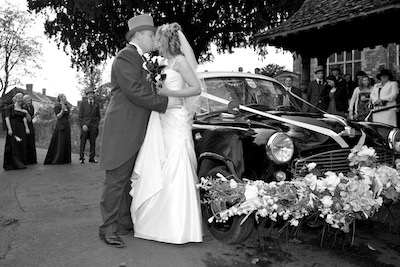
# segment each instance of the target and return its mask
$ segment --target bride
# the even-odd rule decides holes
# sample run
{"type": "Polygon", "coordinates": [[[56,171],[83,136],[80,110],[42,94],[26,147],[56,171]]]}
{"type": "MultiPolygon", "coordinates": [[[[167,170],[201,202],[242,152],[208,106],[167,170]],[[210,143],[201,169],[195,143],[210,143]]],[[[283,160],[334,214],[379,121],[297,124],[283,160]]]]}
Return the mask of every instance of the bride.
{"type": "Polygon", "coordinates": [[[182,108],[167,109],[165,113],[152,112],[149,121],[145,139],[137,158],[131,180],[133,185],[130,193],[132,197],[131,211],[134,227],[135,237],[175,244],[181,244],[189,242],[202,242],[202,231],[201,214],[198,193],[196,188],[197,178],[196,173],[197,163],[191,131],[194,99],[201,93],[200,82],[195,72],[197,63],[192,50],[183,33],[179,24],[173,23],[161,25],[157,30],[155,37],[155,45],[161,55],[168,60],[168,64],[164,71],[166,78],[162,87],[158,89],[158,94],[173,97],[179,97],[184,99],[182,108]]]}

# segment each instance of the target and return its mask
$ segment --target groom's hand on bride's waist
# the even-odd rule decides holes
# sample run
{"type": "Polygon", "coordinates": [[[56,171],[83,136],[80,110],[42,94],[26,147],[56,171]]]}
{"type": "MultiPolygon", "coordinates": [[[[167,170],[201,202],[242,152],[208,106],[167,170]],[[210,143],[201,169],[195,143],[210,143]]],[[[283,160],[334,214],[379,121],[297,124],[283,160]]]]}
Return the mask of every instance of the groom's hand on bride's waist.
{"type": "Polygon", "coordinates": [[[174,108],[182,108],[183,106],[183,100],[182,98],[172,97],[168,97],[168,104],[167,108],[169,109],[174,108]]]}

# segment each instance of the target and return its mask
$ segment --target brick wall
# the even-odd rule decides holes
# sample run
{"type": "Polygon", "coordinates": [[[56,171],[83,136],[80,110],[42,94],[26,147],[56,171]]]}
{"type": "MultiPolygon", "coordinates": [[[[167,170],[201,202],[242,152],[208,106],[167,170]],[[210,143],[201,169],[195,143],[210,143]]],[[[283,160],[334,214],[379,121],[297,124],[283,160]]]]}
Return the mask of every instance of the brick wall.
{"type": "MultiPolygon", "coordinates": [[[[387,68],[391,70],[397,80],[400,80],[400,67],[398,64],[398,57],[400,56],[397,50],[397,45],[393,43],[385,47],[381,46],[377,46],[373,48],[363,48],[361,55],[361,66],[362,70],[366,72],[369,76],[375,79],[381,68],[387,68]]],[[[302,71],[301,57],[295,57],[293,64],[293,71],[297,73],[301,73],[302,71]]],[[[317,65],[317,59],[311,59],[310,66],[310,80],[314,80],[314,70],[317,65]]]]}
{"type": "Polygon", "coordinates": [[[385,48],[381,46],[378,46],[374,48],[373,49],[369,48],[364,49],[362,53],[363,54],[362,61],[362,69],[371,77],[375,79],[376,79],[376,74],[383,68],[388,68],[389,66],[389,52],[388,54],[389,47],[385,48]]]}

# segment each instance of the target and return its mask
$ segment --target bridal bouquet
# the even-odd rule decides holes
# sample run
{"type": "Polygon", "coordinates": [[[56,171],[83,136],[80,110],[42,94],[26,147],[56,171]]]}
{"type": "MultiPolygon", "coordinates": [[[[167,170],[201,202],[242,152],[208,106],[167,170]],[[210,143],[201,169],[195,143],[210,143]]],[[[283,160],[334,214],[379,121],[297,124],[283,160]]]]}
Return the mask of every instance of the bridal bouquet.
{"type": "Polygon", "coordinates": [[[159,56],[157,52],[155,51],[154,51],[150,53],[143,56],[145,60],[143,64],[143,68],[148,72],[147,79],[147,80],[153,84],[164,81],[166,78],[166,74],[162,73],[163,69],[167,66],[166,61],[163,57],[159,56]]]}
{"type": "Polygon", "coordinates": [[[400,197],[400,175],[397,170],[386,165],[377,164],[377,156],[374,149],[366,146],[356,146],[351,151],[348,158],[353,171],[348,174],[336,173],[329,171],[321,175],[314,169],[318,167],[314,162],[306,165],[307,174],[291,181],[270,182],[245,180],[241,184],[232,179],[228,179],[220,175],[216,178],[202,178],[198,187],[205,191],[205,200],[213,204],[219,203],[219,208],[209,220],[227,220],[230,216],[241,215],[249,216],[254,212],[256,219],[260,217],[267,217],[276,222],[278,215],[293,226],[298,226],[301,219],[311,214],[317,213],[328,225],[349,233],[351,224],[357,219],[366,219],[372,216],[382,205],[384,200],[398,201],[400,197]],[[220,203],[226,203],[226,208],[220,203]]]}

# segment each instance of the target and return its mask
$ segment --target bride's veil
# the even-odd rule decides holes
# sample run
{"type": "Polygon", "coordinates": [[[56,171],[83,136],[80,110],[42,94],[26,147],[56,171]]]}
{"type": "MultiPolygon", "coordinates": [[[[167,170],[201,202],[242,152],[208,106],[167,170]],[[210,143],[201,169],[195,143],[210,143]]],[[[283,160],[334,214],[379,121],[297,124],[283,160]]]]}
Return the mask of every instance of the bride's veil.
{"type": "MultiPolygon", "coordinates": [[[[200,83],[202,93],[206,93],[207,89],[204,80],[199,77],[197,70],[198,64],[194,54],[193,50],[182,31],[178,30],[178,35],[180,43],[180,50],[184,55],[190,67],[191,67],[200,83]]],[[[209,111],[208,101],[203,96],[199,95],[197,96],[188,97],[184,98],[184,105],[187,110],[193,114],[191,115],[204,113],[209,111]]]]}

